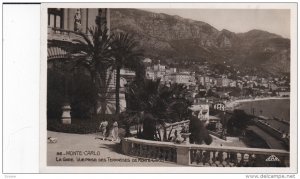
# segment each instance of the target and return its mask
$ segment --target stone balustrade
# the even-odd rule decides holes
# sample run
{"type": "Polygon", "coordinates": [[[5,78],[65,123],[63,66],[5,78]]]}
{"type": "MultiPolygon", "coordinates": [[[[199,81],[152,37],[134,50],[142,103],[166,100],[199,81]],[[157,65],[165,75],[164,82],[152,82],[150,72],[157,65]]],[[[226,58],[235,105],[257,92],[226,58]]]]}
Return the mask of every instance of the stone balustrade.
{"type": "Polygon", "coordinates": [[[184,120],[186,121],[182,121],[168,124],[167,125],[166,127],[168,128],[171,127],[175,128],[181,126],[185,124],[186,125],[188,125],[190,121],[191,120],[184,120]]]}
{"type": "Polygon", "coordinates": [[[269,149],[251,148],[234,147],[201,145],[191,144],[177,144],[169,142],[153,141],[145,140],[134,138],[125,138],[122,142],[122,150],[125,155],[136,156],[136,157],[156,159],[163,161],[176,163],[180,165],[197,166],[228,167],[289,167],[289,152],[282,150],[269,149]]]}
{"type": "Polygon", "coordinates": [[[177,161],[177,156],[176,149],[175,145],[169,142],[162,142],[154,141],[144,140],[133,138],[125,138],[122,142],[122,149],[123,153],[127,155],[140,157],[143,158],[147,158],[156,159],[162,161],[174,162],[175,164],[177,161]]]}

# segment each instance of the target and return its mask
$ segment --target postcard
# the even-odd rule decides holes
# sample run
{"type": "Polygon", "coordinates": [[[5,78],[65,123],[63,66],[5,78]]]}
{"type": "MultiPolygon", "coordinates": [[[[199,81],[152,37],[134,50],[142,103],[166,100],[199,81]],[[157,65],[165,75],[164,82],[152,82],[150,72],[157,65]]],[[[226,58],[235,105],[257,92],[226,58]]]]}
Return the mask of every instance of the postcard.
{"type": "Polygon", "coordinates": [[[295,173],[297,169],[297,38],[297,3],[43,3],[41,7],[41,55],[40,171],[50,173],[217,173],[295,173]]]}

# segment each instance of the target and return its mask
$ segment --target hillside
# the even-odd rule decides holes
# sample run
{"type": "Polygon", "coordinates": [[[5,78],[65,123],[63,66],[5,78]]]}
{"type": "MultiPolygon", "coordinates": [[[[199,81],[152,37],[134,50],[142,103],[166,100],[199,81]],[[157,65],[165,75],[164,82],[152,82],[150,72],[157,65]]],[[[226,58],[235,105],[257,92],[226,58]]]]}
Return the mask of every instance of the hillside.
{"type": "Polygon", "coordinates": [[[255,29],[245,33],[235,33],[224,29],[220,31],[207,23],[183,18],[178,16],[173,16],[160,13],[155,13],[134,9],[111,9],[111,28],[113,32],[124,31],[134,34],[141,46],[145,51],[145,56],[165,62],[180,63],[187,60],[200,62],[207,61],[212,64],[220,64],[225,62],[234,66],[241,70],[244,68],[253,68],[274,74],[287,73],[290,71],[290,40],[281,37],[281,36],[264,31],[255,29]]]}

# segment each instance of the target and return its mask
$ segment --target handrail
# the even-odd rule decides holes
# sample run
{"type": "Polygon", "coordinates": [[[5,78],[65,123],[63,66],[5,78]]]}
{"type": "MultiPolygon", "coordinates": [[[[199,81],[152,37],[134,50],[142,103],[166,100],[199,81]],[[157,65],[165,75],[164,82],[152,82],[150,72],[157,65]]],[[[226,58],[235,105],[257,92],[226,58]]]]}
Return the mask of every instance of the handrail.
{"type": "Polygon", "coordinates": [[[176,147],[174,148],[182,147],[180,148],[184,147],[190,149],[200,149],[214,151],[219,151],[230,152],[234,151],[238,153],[247,153],[266,154],[273,154],[275,153],[285,155],[289,155],[289,152],[284,150],[277,149],[273,149],[253,148],[238,147],[224,146],[211,146],[207,145],[191,144],[178,144],[170,142],[156,141],[147,140],[134,138],[133,137],[131,138],[124,138],[125,141],[132,142],[139,144],[151,145],[161,147],[176,147]]]}
{"type": "Polygon", "coordinates": [[[191,144],[186,143],[184,144],[180,144],[169,142],[156,141],[146,140],[134,138],[124,138],[122,142],[122,152],[127,155],[138,157],[150,158],[159,159],[163,161],[169,162],[173,162],[181,165],[200,166],[210,166],[231,167],[235,166],[240,167],[253,167],[257,166],[264,167],[289,167],[290,156],[288,151],[273,149],[249,148],[240,147],[218,146],[214,146],[191,144]]]}

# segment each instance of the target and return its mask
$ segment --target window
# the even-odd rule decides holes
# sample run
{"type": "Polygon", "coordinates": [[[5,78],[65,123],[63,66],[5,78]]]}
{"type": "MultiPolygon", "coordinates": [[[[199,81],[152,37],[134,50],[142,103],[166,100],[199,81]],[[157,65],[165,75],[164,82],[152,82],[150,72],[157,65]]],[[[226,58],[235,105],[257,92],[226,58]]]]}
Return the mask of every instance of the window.
{"type": "Polygon", "coordinates": [[[56,28],[63,28],[63,17],[64,13],[63,9],[57,8],[49,8],[48,11],[48,26],[56,28]]]}

